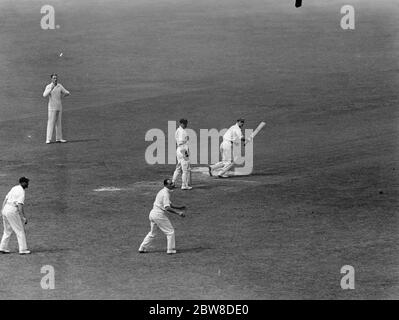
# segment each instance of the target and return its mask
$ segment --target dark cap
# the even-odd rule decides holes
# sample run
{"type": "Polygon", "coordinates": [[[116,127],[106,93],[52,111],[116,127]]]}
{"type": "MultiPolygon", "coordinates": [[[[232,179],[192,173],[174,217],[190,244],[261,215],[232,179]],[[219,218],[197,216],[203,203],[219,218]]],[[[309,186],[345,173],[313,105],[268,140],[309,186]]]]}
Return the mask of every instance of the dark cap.
{"type": "Polygon", "coordinates": [[[237,122],[245,122],[245,119],[241,118],[237,119],[237,122]]]}
{"type": "Polygon", "coordinates": [[[25,177],[21,177],[19,180],[19,183],[24,183],[22,182],[29,183],[29,179],[25,177]]]}

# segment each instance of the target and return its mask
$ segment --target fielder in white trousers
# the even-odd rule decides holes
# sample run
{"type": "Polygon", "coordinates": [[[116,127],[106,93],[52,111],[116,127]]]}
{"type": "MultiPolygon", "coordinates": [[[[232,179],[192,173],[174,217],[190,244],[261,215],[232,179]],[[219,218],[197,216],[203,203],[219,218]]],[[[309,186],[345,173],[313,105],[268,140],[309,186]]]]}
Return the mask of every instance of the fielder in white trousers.
{"type": "Polygon", "coordinates": [[[166,236],[167,240],[167,253],[175,253],[175,232],[173,227],[169,219],[165,214],[157,212],[152,210],[149,215],[150,225],[150,231],[144,239],[140,247],[139,251],[146,251],[151,245],[156,236],[158,227],[166,236]]]}
{"type": "Polygon", "coordinates": [[[191,168],[190,164],[188,147],[186,146],[179,146],[176,151],[177,163],[176,168],[173,175],[172,182],[175,183],[177,179],[180,174],[182,175],[182,182],[181,189],[185,190],[189,190],[193,188],[190,186],[191,182],[191,168]]]}
{"type": "Polygon", "coordinates": [[[152,209],[149,215],[150,225],[150,232],[146,236],[141,244],[139,248],[139,253],[146,253],[154,240],[157,233],[158,228],[166,235],[167,239],[167,254],[176,254],[175,241],[175,232],[173,227],[169,219],[165,213],[168,212],[176,214],[183,218],[186,215],[183,212],[178,210],[184,210],[186,206],[178,206],[172,205],[170,198],[170,194],[175,186],[170,179],[164,179],[164,188],[158,192],[152,209]]]}
{"type": "Polygon", "coordinates": [[[8,252],[9,241],[13,232],[15,232],[17,239],[19,247],[19,252],[21,253],[27,250],[27,245],[25,232],[23,224],[19,214],[18,208],[9,204],[6,204],[3,209],[2,212],[3,223],[4,231],[0,246],[0,251],[8,252]]]}
{"type": "Polygon", "coordinates": [[[62,110],[55,110],[49,109],[48,112],[48,118],[46,136],[46,142],[51,141],[53,136],[54,128],[55,126],[56,136],[56,141],[61,141],[63,140],[62,127],[62,110]]]}
{"type": "Polygon", "coordinates": [[[188,135],[185,129],[187,128],[188,120],[186,119],[180,119],[179,124],[180,124],[175,133],[175,137],[177,145],[178,146],[176,151],[177,163],[172,179],[172,182],[175,184],[179,175],[182,174],[182,181],[181,190],[191,190],[193,186],[190,186],[191,182],[191,169],[189,156],[188,135]]]}
{"type": "Polygon", "coordinates": [[[27,248],[26,236],[25,233],[24,226],[27,222],[23,208],[25,197],[25,189],[28,188],[29,180],[25,177],[21,177],[19,180],[19,185],[13,187],[5,198],[2,207],[2,215],[4,231],[0,246],[0,253],[9,253],[8,247],[10,238],[13,232],[15,232],[19,247],[19,254],[29,254],[30,252],[27,248]]]}
{"type": "Polygon", "coordinates": [[[63,139],[62,130],[62,98],[70,95],[70,92],[63,87],[59,82],[58,84],[58,78],[57,74],[52,74],[51,77],[52,82],[47,85],[43,93],[43,97],[49,97],[48,108],[48,119],[47,124],[46,143],[50,144],[53,136],[54,126],[56,130],[56,142],[68,142],[63,139]]]}

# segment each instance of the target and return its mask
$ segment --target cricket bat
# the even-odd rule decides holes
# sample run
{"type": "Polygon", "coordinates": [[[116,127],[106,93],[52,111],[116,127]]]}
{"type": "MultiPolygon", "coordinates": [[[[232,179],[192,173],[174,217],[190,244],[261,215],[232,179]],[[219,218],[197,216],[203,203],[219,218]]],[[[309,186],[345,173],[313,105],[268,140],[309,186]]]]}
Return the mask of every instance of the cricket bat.
{"type": "Polygon", "coordinates": [[[246,143],[247,143],[251,142],[254,138],[262,129],[266,124],[266,123],[262,121],[252,133],[248,139],[247,139],[246,143]]]}

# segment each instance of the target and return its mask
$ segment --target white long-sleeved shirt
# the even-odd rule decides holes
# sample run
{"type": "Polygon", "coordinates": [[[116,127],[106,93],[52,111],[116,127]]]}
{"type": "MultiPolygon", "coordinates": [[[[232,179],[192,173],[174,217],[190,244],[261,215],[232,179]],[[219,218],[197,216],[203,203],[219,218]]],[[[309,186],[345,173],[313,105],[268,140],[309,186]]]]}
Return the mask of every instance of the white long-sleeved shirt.
{"type": "Polygon", "coordinates": [[[43,97],[49,97],[48,108],[50,110],[62,110],[62,104],[61,99],[64,95],[68,95],[71,93],[68,91],[59,83],[55,86],[53,90],[51,90],[52,84],[51,82],[49,85],[47,85],[43,94],[43,97]]]}
{"type": "Polygon", "coordinates": [[[20,184],[12,188],[6,196],[5,201],[6,199],[6,203],[11,205],[16,206],[19,204],[22,204],[23,206],[25,199],[25,191],[20,184]]]}
{"type": "Polygon", "coordinates": [[[237,123],[229,128],[223,136],[223,140],[238,144],[243,136],[241,129],[238,125],[237,123]]]}
{"type": "Polygon", "coordinates": [[[176,142],[179,147],[183,146],[187,146],[188,148],[188,135],[186,131],[186,130],[181,127],[177,128],[175,135],[176,142]]]}
{"type": "Polygon", "coordinates": [[[159,191],[156,196],[153,206],[152,212],[156,214],[163,215],[166,210],[165,208],[171,205],[170,194],[170,190],[165,187],[159,191]]]}

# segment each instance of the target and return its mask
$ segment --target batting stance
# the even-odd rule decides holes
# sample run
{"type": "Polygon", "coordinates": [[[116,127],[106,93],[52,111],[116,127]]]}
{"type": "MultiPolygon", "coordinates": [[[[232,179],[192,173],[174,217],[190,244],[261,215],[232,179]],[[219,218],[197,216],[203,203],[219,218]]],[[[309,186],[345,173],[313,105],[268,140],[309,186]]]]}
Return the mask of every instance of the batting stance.
{"type": "Polygon", "coordinates": [[[237,120],[236,124],[230,127],[223,136],[223,140],[220,146],[220,152],[222,156],[222,161],[208,167],[210,177],[213,176],[213,171],[215,170],[222,169],[218,174],[218,178],[225,178],[229,177],[225,175],[234,165],[235,156],[234,151],[234,146],[240,146],[241,141],[245,142],[245,139],[242,133],[242,128],[244,124],[245,120],[241,118],[237,120]]]}
{"type": "Polygon", "coordinates": [[[164,188],[158,192],[152,209],[149,216],[151,227],[150,231],[144,239],[139,248],[139,253],[146,253],[151,244],[155,237],[158,227],[166,235],[167,239],[167,254],[176,254],[175,243],[175,236],[174,229],[169,219],[165,213],[168,212],[176,214],[182,217],[185,217],[185,214],[179,210],[183,210],[187,207],[183,206],[178,206],[172,205],[170,198],[170,194],[174,187],[173,182],[169,179],[164,179],[164,188]]]}
{"type": "Polygon", "coordinates": [[[25,216],[23,205],[24,205],[25,195],[25,189],[28,188],[29,183],[29,179],[25,177],[21,177],[19,180],[19,185],[13,187],[6,196],[3,203],[2,207],[2,211],[3,223],[4,231],[0,246],[0,253],[9,253],[8,244],[13,230],[16,234],[19,246],[19,254],[29,254],[30,252],[27,248],[26,237],[23,224],[27,224],[27,220],[25,216]],[[22,217],[21,221],[20,213],[22,217]]]}
{"type": "Polygon", "coordinates": [[[191,172],[189,156],[188,136],[186,130],[188,122],[186,119],[180,119],[179,124],[179,128],[176,130],[175,137],[177,145],[178,146],[176,152],[177,160],[177,164],[172,179],[174,185],[180,173],[182,172],[182,183],[181,190],[190,190],[193,188],[190,186],[191,180],[191,172]]]}
{"type": "Polygon", "coordinates": [[[48,108],[48,114],[47,133],[46,142],[48,145],[51,141],[53,135],[54,125],[56,130],[56,142],[66,143],[67,141],[63,139],[62,130],[62,104],[61,100],[62,98],[70,95],[70,92],[65,89],[59,82],[58,84],[57,74],[51,74],[51,83],[47,85],[43,94],[43,97],[49,97],[48,108]]]}

